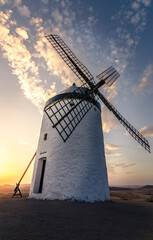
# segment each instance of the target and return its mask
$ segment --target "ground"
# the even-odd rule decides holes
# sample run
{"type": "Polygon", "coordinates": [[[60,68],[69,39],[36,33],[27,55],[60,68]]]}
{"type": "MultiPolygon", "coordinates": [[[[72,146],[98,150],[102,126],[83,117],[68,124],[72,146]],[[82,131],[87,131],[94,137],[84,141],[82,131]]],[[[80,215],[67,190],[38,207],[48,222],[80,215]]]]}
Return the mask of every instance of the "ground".
{"type": "Polygon", "coordinates": [[[24,193],[24,198],[20,199],[11,199],[9,194],[7,191],[7,195],[1,194],[0,203],[0,239],[5,240],[36,240],[50,239],[53,240],[119,240],[153,240],[153,211],[152,190],[111,190],[111,201],[103,203],[90,203],[62,201],[52,201],[28,200],[26,197],[26,193],[24,193]]]}

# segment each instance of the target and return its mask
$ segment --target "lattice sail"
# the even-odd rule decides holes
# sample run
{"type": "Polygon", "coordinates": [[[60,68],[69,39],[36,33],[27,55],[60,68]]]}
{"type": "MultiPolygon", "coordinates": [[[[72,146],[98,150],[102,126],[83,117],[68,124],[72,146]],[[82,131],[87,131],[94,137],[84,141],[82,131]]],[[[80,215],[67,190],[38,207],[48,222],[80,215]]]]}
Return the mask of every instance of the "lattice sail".
{"type": "Polygon", "coordinates": [[[86,82],[89,86],[90,88],[94,83],[94,78],[87,68],[82,64],[70,49],[61,38],[57,35],[52,34],[45,37],[47,38],[47,39],[58,53],[64,61],[70,68],[81,81],[81,82],[85,83],[86,82]]]}
{"type": "Polygon", "coordinates": [[[110,67],[98,75],[96,76],[99,80],[103,80],[109,87],[113,84],[120,75],[116,70],[115,68],[111,66],[112,67],[110,67]]]}
{"type": "Polygon", "coordinates": [[[98,90],[98,95],[99,97],[103,102],[108,109],[113,112],[113,113],[119,121],[126,129],[133,138],[143,147],[149,152],[150,152],[150,147],[149,143],[147,139],[143,137],[143,135],[130,124],[118,111],[99,91],[98,90]]]}
{"type": "Polygon", "coordinates": [[[77,126],[87,113],[92,107],[93,106],[92,102],[87,101],[86,102],[84,98],[80,99],[76,99],[75,92],[72,94],[68,95],[68,98],[65,98],[54,103],[48,106],[44,110],[51,121],[54,129],[55,127],[59,134],[62,138],[64,142],[67,140],[77,126]]]}

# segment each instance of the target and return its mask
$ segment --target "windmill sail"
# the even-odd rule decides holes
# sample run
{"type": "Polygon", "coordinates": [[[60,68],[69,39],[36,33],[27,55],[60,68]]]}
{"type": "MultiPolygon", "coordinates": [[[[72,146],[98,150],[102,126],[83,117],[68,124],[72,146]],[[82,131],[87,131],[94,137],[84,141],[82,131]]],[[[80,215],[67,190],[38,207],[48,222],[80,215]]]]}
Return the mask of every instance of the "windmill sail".
{"type": "Polygon", "coordinates": [[[116,80],[120,75],[119,74],[115,69],[115,68],[111,66],[112,67],[110,67],[98,75],[96,77],[100,80],[104,79],[103,80],[104,82],[105,83],[110,87],[116,80]]]}
{"type": "Polygon", "coordinates": [[[85,83],[85,82],[90,86],[88,87],[92,87],[92,84],[94,84],[94,78],[87,68],[82,64],[70,49],[61,38],[57,35],[52,34],[45,37],[47,38],[47,39],[58,53],[64,61],[70,68],[81,81],[81,82],[85,83]]]}
{"type": "Polygon", "coordinates": [[[87,113],[92,107],[95,102],[95,101],[94,97],[90,97],[89,95],[85,95],[86,88],[78,88],[72,92],[67,94],[66,95],[62,100],[56,101],[52,104],[47,105],[44,110],[52,123],[53,128],[56,128],[59,134],[62,138],[64,142],[67,140],[77,126],[87,113]]]}
{"type": "Polygon", "coordinates": [[[112,112],[119,121],[126,129],[131,136],[143,147],[150,153],[150,147],[149,143],[147,139],[143,137],[143,135],[130,124],[118,111],[99,91],[98,90],[98,93],[97,93],[99,97],[103,102],[107,108],[111,111],[112,111],[112,112]]]}

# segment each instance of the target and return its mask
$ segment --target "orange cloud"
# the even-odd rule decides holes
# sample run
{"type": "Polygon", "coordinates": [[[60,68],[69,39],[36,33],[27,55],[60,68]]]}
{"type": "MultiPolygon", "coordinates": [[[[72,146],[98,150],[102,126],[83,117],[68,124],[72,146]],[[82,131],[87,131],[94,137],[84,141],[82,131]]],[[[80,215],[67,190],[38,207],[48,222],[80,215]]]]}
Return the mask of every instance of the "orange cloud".
{"type": "Polygon", "coordinates": [[[153,91],[153,65],[149,64],[151,65],[148,65],[146,69],[144,70],[143,75],[137,87],[136,85],[133,90],[137,92],[139,92],[146,93],[144,92],[152,93],[153,91]]]}
{"type": "Polygon", "coordinates": [[[106,151],[105,154],[106,156],[111,157],[116,156],[120,156],[121,154],[120,153],[116,153],[108,151],[106,151]]]}
{"type": "Polygon", "coordinates": [[[112,112],[111,112],[106,108],[102,108],[102,114],[103,130],[104,132],[108,133],[112,130],[110,129],[117,129],[119,123],[115,117],[112,112]]]}
{"type": "Polygon", "coordinates": [[[142,135],[144,136],[153,137],[153,126],[145,126],[139,130],[142,135]]]}
{"type": "Polygon", "coordinates": [[[16,33],[18,33],[18,35],[22,37],[22,38],[26,40],[27,38],[28,40],[28,35],[26,30],[23,28],[16,28],[16,33]]]}
{"type": "Polygon", "coordinates": [[[40,79],[38,66],[33,58],[41,58],[45,60],[44,65],[50,75],[58,77],[63,85],[68,86],[74,82],[75,76],[69,68],[58,55],[47,40],[44,35],[45,30],[42,25],[42,18],[31,18],[31,24],[35,26],[37,34],[36,37],[36,43],[34,46],[36,52],[32,53],[27,47],[24,42],[28,39],[28,35],[27,31],[31,32],[30,29],[20,28],[16,28],[16,32],[18,36],[10,33],[10,29],[12,22],[11,17],[12,11],[10,10],[4,13],[0,10],[0,33],[1,37],[0,41],[0,45],[3,51],[3,55],[9,62],[9,64],[12,68],[12,72],[18,77],[20,85],[26,97],[32,101],[39,109],[42,109],[45,101],[56,94],[56,85],[55,81],[51,83],[50,88],[45,89],[45,80],[44,82],[40,79]]]}
{"type": "MultiPolygon", "coordinates": [[[[34,46],[35,49],[38,55],[36,56],[40,58],[42,57],[44,59],[47,66],[47,69],[50,75],[54,75],[60,78],[62,82],[65,86],[69,86],[70,85],[75,81],[77,82],[76,77],[71,70],[64,62],[53,48],[44,35],[45,30],[42,25],[42,19],[40,18],[32,18],[31,21],[31,25],[34,25],[38,33],[36,37],[37,39],[36,43],[34,46]]],[[[54,30],[55,33],[59,31],[58,27],[57,29],[56,27],[54,30]]]]}
{"type": "Polygon", "coordinates": [[[45,89],[40,79],[38,66],[36,64],[32,59],[32,55],[31,53],[23,42],[27,36],[25,30],[21,32],[21,29],[17,28],[17,33],[25,37],[24,38],[24,39],[19,37],[12,34],[10,34],[10,28],[8,22],[8,21],[11,16],[12,11],[8,11],[4,13],[0,11],[0,24],[1,22],[0,30],[0,34],[1,36],[0,41],[0,45],[3,51],[3,56],[9,61],[9,65],[13,68],[12,72],[18,77],[21,88],[24,92],[25,96],[29,99],[40,109],[43,107],[45,101],[50,97],[51,97],[56,94],[54,87],[50,89],[45,89]]]}
{"type": "Polygon", "coordinates": [[[117,150],[121,148],[121,146],[113,144],[105,144],[105,149],[112,150],[117,150]]]}

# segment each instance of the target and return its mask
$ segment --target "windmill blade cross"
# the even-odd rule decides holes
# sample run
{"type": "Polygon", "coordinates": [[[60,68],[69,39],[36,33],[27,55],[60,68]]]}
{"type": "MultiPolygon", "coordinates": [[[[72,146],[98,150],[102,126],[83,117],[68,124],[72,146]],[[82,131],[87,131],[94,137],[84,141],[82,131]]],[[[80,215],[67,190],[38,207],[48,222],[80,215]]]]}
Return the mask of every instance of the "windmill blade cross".
{"type": "MultiPolygon", "coordinates": [[[[100,92],[98,89],[101,86],[106,83],[110,87],[119,76],[119,74],[112,66],[104,71],[105,72],[100,73],[97,77],[100,81],[95,85],[94,78],[85,66],[81,63],[70,49],[61,38],[57,35],[52,34],[47,36],[45,36],[64,61],[76,75],[84,84],[88,84],[89,88],[87,92],[85,97],[77,100],[74,106],[69,110],[68,105],[63,99],[64,105],[66,108],[66,112],[65,110],[63,116],[56,106],[57,103],[55,103],[56,110],[54,111],[51,106],[45,109],[46,113],[50,119],[53,124],[53,127],[55,127],[65,142],[75,128],[85,115],[92,107],[92,103],[90,102],[86,104],[86,110],[84,114],[82,114],[79,120],[75,124],[71,124],[73,119],[75,123],[75,119],[73,115],[77,108],[77,112],[80,117],[80,112],[82,113],[85,107],[82,105],[89,96],[94,95],[93,99],[98,96],[103,102],[108,109],[114,114],[119,121],[126,129],[133,138],[140,144],[150,153],[150,146],[147,140],[143,137],[141,133],[132,126],[118,111],[100,92]],[[66,119],[68,119],[69,124],[66,123],[66,119]],[[66,136],[63,137],[62,133],[65,133],[66,136]],[[62,121],[64,121],[64,126],[62,125],[62,121]],[[59,125],[61,130],[58,129],[59,125]],[[78,112],[78,106],[80,110],[78,112]],[[51,110],[52,114],[49,114],[51,110]],[[69,131],[65,131],[66,128],[69,131]],[[87,107],[89,105],[90,103],[90,107],[87,107]],[[72,126],[72,129],[69,127],[72,126]]],[[[63,107],[60,106],[62,110],[63,107]]],[[[73,99],[73,93],[72,96],[73,99]]],[[[69,100],[72,101],[72,99],[69,100]]]]}

